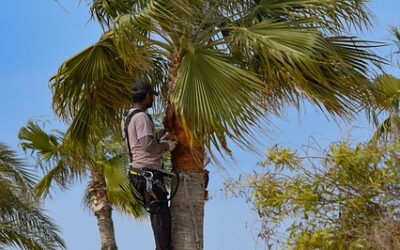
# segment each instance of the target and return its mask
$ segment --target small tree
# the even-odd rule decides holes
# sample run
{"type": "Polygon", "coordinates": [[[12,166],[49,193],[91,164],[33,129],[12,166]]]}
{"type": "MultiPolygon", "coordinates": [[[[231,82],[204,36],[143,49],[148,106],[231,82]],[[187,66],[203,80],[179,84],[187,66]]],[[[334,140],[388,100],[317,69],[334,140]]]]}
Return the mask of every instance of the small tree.
{"type": "Polygon", "coordinates": [[[0,142],[0,249],[9,249],[13,247],[18,247],[22,249],[48,250],[65,249],[64,242],[60,236],[58,227],[54,224],[50,218],[43,213],[39,203],[35,202],[32,190],[34,183],[34,176],[26,167],[22,160],[15,155],[17,154],[6,145],[0,142]]]}
{"type": "Polygon", "coordinates": [[[97,219],[100,234],[102,250],[116,250],[117,248],[112,217],[112,206],[120,210],[137,218],[143,217],[145,213],[144,209],[133,195],[133,191],[125,174],[126,165],[123,160],[125,152],[121,143],[115,143],[110,136],[98,139],[97,143],[89,144],[85,147],[74,147],[69,138],[58,132],[51,134],[46,133],[43,129],[31,120],[27,125],[20,130],[19,136],[23,150],[30,151],[36,155],[37,165],[41,167],[45,174],[35,187],[35,193],[37,197],[44,197],[50,193],[50,188],[56,185],[65,190],[76,181],[89,178],[88,188],[85,193],[85,203],[90,207],[97,219]]]}
{"type": "Polygon", "coordinates": [[[267,151],[267,160],[259,164],[264,171],[249,176],[243,181],[232,182],[227,186],[236,193],[240,192],[245,193],[253,208],[264,222],[263,230],[259,235],[273,243],[283,242],[286,247],[302,250],[307,249],[400,249],[400,184],[399,145],[395,144],[389,147],[383,147],[371,144],[359,144],[352,148],[347,142],[332,145],[321,155],[314,157],[308,155],[301,157],[290,149],[275,147],[267,151]],[[287,235],[281,236],[282,231],[281,222],[285,225],[287,235]]]}

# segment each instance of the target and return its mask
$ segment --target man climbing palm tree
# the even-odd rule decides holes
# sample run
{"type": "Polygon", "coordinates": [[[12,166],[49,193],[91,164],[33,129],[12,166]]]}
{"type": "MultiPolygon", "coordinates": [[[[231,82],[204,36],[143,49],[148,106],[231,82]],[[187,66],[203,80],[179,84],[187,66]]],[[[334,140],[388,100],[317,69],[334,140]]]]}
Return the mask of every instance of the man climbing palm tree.
{"type": "Polygon", "coordinates": [[[162,154],[166,151],[171,151],[176,147],[177,141],[168,141],[165,143],[160,143],[157,138],[152,118],[144,111],[152,107],[154,95],[159,95],[153,89],[147,81],[136,81],[133,86],[132,98],[133,102],[133,108],[129,110],[128,114],[123,121],[123,133],[127,142],[130,161],[131,164],[129,173],[129,177],[132,184],[141,196],[144,205],[149,213],[157,250],[171,250],[171,216],[167,200],[167,192],[163,180],[163,175],[160,171],[162,168],[162,154]]]}

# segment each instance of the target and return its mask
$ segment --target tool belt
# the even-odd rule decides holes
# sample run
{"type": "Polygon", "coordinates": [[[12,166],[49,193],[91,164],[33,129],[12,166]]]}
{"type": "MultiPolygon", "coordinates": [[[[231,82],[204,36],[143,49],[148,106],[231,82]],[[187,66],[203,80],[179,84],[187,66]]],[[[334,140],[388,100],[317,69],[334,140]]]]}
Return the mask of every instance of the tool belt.
{"type": "Polygon", "coordinates": [[[139,176],[145,179],[146,185],[146,192],[155,199],[146,205],[146,206],[150,205],[154,203],[162,203],[170,201],[176,194],[179,186],[179,177],[176,173],[172,172],[162,169],[155,169],[143,167],[141,168],[134,167],[131,165],[129,169],[129,174],[139,176]],[[163,191],[168,193],[164,181],[163,177],[169,177],[167,178],[175,177],[176,183],[176,188],[173,190],[171,189],[170,197],[164,200],[158,200],[157,196],[154,193],[153,189],[153,185],[158,186],[163,191]]]}
{"type": "Polygon", "coordinates": [[[153,176],[154,178],[163,177],[165,174],[155,169],[143,167],[144,168],[138,168],[130,167],[129,169],[129,173],[134,175],[138,175],[144,177],[153,176]]]}
{"type": "Polygon", "coordinates": [[[165,174],[154,169],[148,168],[136,168],[130,167],[129,172],[130,174],[139,176],[143,177],[146,181],[146,191],[148,192],[152,192],[152,184],[157,185],[164,190],[165,190],[164,184],[163,183],[162,178],[165,174]]]}

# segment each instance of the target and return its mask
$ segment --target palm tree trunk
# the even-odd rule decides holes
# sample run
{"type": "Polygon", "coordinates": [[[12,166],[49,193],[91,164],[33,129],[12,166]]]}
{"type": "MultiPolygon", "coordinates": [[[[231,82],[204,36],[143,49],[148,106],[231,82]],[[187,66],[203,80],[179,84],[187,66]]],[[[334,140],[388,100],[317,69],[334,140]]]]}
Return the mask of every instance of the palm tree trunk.
{"type": "Polygon", "coordinates": [[[106,190],[106,184],[103,175],[95,170],[92,170],[92,181],[89,187],[89,195],[92,209],[97,219],[100,234],[101,242],[101,250],[117,250],[117,246],[115,237],[114,228],[112,217],[112,208],[109,201],[106,190]]]}
{"type": "Polygon", "coordinates": [[[180,185],[175,197],[171,200],[172,232],[172,246],[173,250],[200,250],[204,248],[203,237],[204,211],[204,159],[204,149],[203,145],[190,145],[188,138],[179,122],[179,118],[174,115],[167,117],[165,123],[167,129],[174,134],[179,143],[175,150],[172,153],[172,165],[174,170],[180,174],[180,185]]]}
{"type": "Polygon", "coordinates": [[[172,250],[202,250],[204,247],[204,235],[203,231],[204,217],[204,188],[202,178],[204,173],[192,171],[186,170],[180,171],[181,175],[181,183],[178,191],[175,197],[171,202],[172,230],[172,250]]]}

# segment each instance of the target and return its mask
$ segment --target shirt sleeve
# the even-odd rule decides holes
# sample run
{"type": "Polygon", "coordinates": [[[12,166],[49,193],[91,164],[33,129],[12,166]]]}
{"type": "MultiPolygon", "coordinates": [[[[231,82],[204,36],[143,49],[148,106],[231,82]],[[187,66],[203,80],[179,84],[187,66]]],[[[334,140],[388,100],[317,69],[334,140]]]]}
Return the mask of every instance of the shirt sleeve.
{"type": "Polygon", "coordinates": [[[135,120],[135,125],[137,137],[137,140],[140,140],[142,138],[147,136],[154,137],[154,125],[146,113],[140,113],[136,115],[135,120]]]}

